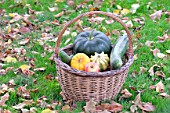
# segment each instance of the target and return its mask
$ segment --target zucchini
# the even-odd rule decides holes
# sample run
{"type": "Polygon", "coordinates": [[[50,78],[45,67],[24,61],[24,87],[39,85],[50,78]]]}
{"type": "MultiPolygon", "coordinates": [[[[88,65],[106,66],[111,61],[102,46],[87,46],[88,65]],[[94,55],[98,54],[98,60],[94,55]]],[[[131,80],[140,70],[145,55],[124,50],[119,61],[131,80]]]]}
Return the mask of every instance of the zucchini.
{"type": "Polygon", "coordinates": [[[116,42],[114,46],[111,51],[110,58],[110,65],[111,69],[116,69],[120,68],[123,64],[122,58],[126,52],[128,48],[129,43],[128,38],[127,36],[121,36],[116,42]]]}
{"type": "Polygon", "coordinates": [[[69,56],[66,52],[62,51],[59,52],[59,57],[61,60],[63,62],[67,64],[70,64],[71,58],[72,60],[73,55],[71,55],[69,56]]]}

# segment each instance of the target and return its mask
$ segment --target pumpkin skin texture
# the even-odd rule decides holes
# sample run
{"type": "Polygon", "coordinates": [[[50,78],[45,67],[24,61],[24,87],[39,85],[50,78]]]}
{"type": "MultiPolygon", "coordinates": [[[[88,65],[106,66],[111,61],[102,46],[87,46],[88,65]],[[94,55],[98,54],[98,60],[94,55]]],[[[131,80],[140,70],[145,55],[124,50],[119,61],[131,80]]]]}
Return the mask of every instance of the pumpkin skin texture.
{"type": "Polygon", "coordinates": [[[103,51],[104,53],[109,55],[111,50],[111,42],[109,38],[103,33],[99,31],[94,30],[92,31],[85,31],[80,33],[76,38],[73,45],[73,50],[74,54],[79,53],[84,53],[89,56],[94,55],[95,52],[100,53],[103,51]]]}
{"type": "Polygon", "coordinates": [[[79,70],[83,70],[84,72],[85,68],[85,65],[90,62],[90,59],[86,54],[82,53],[78,53],[72,57],[70,65],[71,65],[71,67],[79,70]]]}

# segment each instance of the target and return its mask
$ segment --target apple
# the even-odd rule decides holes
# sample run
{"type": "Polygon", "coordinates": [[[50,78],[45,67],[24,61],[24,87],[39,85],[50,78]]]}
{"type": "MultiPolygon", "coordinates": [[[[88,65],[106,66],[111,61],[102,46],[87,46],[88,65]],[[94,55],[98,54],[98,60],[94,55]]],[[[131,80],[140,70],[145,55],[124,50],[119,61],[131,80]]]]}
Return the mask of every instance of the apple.
{"type": "Polygon", "coordinates": [[[100,68],[98,64],[94,62],[90,62],[86,64],[85,67],[85,71],[88,72],[100,72],[100,68]]]}

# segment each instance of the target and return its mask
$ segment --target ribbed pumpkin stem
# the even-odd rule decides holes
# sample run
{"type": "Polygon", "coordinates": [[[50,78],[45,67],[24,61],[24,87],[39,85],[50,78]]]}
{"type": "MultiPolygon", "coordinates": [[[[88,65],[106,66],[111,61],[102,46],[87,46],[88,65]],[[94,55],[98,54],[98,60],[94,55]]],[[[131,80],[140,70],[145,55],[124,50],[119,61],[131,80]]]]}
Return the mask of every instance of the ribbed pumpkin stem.
{"type": "Polygon", "coordinates": [[[93,35],[94,30],[92,30],[89,37],[89,40],[92,40],[94,38],[93,35]]]}

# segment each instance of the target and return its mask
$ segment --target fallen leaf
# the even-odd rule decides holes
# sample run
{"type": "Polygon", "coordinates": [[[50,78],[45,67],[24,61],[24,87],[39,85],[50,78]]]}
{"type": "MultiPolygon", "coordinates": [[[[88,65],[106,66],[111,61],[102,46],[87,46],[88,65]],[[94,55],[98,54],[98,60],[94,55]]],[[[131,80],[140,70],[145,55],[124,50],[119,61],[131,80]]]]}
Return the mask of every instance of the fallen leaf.
{"type": "Polygon", "coordinates": [[[0,106],[6,106],[5,103],[9,98],[9,94],[8,93],[4,94],[1,98],[0,102],[0,106]]]}
{"type": "Polygon", "coordinates": [[[170,35],[166,33],[161,37],[162,36],[158,36],[159,43],[160,42],[165,42],[166,40],[170,40],[170,35]]]}
{"type": "Polygon", "coordinates": [[[153,41],[146,41],[145,44],[147,47],[152,47],[155,42],[153,41]]]}
{"type": "Polygon", "coordinates": [[[117,9],[121,10],[123,8],[119,5],[116,5],[117,9]]]}
{"type": "Polygon", "coordinates": [[[119,15],[120,14],[120,10],[114,10],[113,13],[117,15],[119,15]]]}
{"type": "Polygon", "coordinates": [[[160,82],[155,85],[156,87],[156,92],[158,92],[163,93],[164,91],[164,86],[161,80],[160,82]]]}
{"type": "Polygon", "coordinates": [[[157,53],[156,55],[157,57],[162,59],[166,57],[166,55],[162,53],[157,53]]]}
{"type": "Polygon", "coordinates": [[[30,38],[25,38],[25,39],[19,42],[18,44],[23,46],[24,45],[28,44],[30,42],[30,38]]]}
{"type": "Polygon", "coordinates": [[[35,68],[34,71],[43,71],[47,68],[43,67],[41,68],[35,68]]]}
{"type": "Polygon", "coordinates": [[[169,96],[167,93],[161,93],[157,95],[164,97],[162,98],[170,98],[170,94],[169,96]]]}
{"type": "Polygon", "coordinates": [[[105,20],[106,24],[111,24],[115,21],[111,19],[112,20],[105,20]]]}
{"type": "Polygon", "coordinates": [[[155,106],[152,105],[152,103],[142,103],[142,105],[137,106],[142,110],[149,112],[151,112],[155,111],[155,106]]]}
{"type": "Polygon", "coordinates": [[[62,111],[71,111],[71,107],[69,105],[66,105],[62,106],[62,111]]]}
{"type": "Polygon", "coordinates": [[[37,113],[37,108],[33,107],[30,108],[30,113],[37,113]]]}
{"type": "Polygon", "coordinates": [[[86,106],[84,106],[85,112],[87,113],[91,113],[95,112],[96,108],[97,107],[95,107],[97,103],[95,101],[94,102],[92,98],[90,101],[86,102],[86,106]]]}
{"type": "Polygon", "coordinates": [[[0,75],[5,75],[6,74],[6,70],[2,69],[0,69],[0,75]]]}
{"type": "Polygon", "coordinates": [[[30,91],[26,89],[27,85],[23,86],[19,86],[17,90],[17,95],[18,95],[24,98],[31,98],[30,93],[30,91]]]}
{"type": "Polygon", "coordinates": [[[8,56],[3,60],[6,61],[8,63],[12,62],[15,63],[17,62],[17,59],[13,57],[9,56],[8,56]]]}
{"type": "Polygon", "coordinates": [[[25,106],[27,105],[24,103],[19,103],[18,105],[12,106],[14,109],[21,109],[25,106]]]}
{"type": "Polygon", "coordinates": [[[158,10],[160,11],[157,11],[154,13],[150,15],[150,18],[153,20],[158,19],[156,18],[160,19],[162,15],[162,10],[158,10]]]}
{"type": "Polygon", "coordinates": [[[157,71],[156,70],[155,75],[159,77],[164,78],[166,77],[164,73],[161,71],[157,71]]]}
{"type": "Polygon", "coordinates": [[[160,52],[160,50],[156,48],[153,50],[154,49],[150,49],[150,50],[156,58],[158,52],[159,54],[160,52]]]}
{"type": "Polygon", "coordinates": [[[72,37],[76,37],[77,36],[77,32],[72,32],[71,35],[72,37]]]}
{"type": "Polygon", "coordinates": [[[166,50],[166,53],[170,54],[170,50],[166,50]]]}
{"type": "Polygon", "coordinates": [[[48,9],[52,12],[59,10],[58,9],[57,7],[51,7],[53,8],[48,7],[48,9]]]}
{"type": "Polygon", "coordinates": [[[144,67],[140,67],[140,73],[144,74],[145,73],[147,69],[144,67]]]}
{"type": "Polygon", "coordinates": [[[27,27],[23,27],[18,31],[22,34],[29,33],[30,31],[31,30],[27,27]]]}
{"type": "Polygon", "coordinates": [[[46,109],[41,112],[42,113],[54,113],[56,112],[49,109],[46,109]]]}
{"type": "Polygon", "coordinates": [[[22,71],[27,70],[31,69],[29,68],[31,67],[25,64],[23,65],[22,65],[19,67],[22,71]]]}
{"type": "Polygon", "coordinates": [[[130,111],[133,113],[135,113],[138,109],[136,105],[132,105],[130,108],[130,111]]]}
{"type": "Polygon", "coordinates": [[[142,103],[140,95],[140,93],[135,97],[134,104],[138,106],[139,105],[142,103]]]}
{"type": "Polygon", "coordinates": [[[160,66],[156,64],[152,66],[149,70],[150,71],[148,71],[150,76],[153,76],[158,69],[160,69],[160,66]]]}
{"type": "Polygon", "coordinates": [[[122,90],[120,93],[123,95],[119,98],[119,102],[122,98],[129,98],[133,95],[126,89],[122,90]]]}
{"type": "Polygon", "coordinates": [[[129,9],[123,8],[125,9],[121,10],[121,14],[124,15],[128,14],[130,11],[129,9]]]}
{"type": "Polygon", "coordinates": [[[122,111],[123,107],[122,105],[113,101],[111,103],[111,109],[108,110],[108,111],[116,113],[122,111]]]}
{"type": "Polygon", "coordinates": [[[57,18],[60,17],[64,14],[64,11],[62,11],[54,16],[57,18]]]}
{"type": "Polygon", "coordinates": [[[30,110],[21,108],[21,112],[24,113],[30,113],[30,110]]]}
{"type": "Polygon", "coordinates": [[[132,4],[131,7],[130,11],[132,14],[136,13],[136,10],[141,6],[138,4],[132,4]]]}

